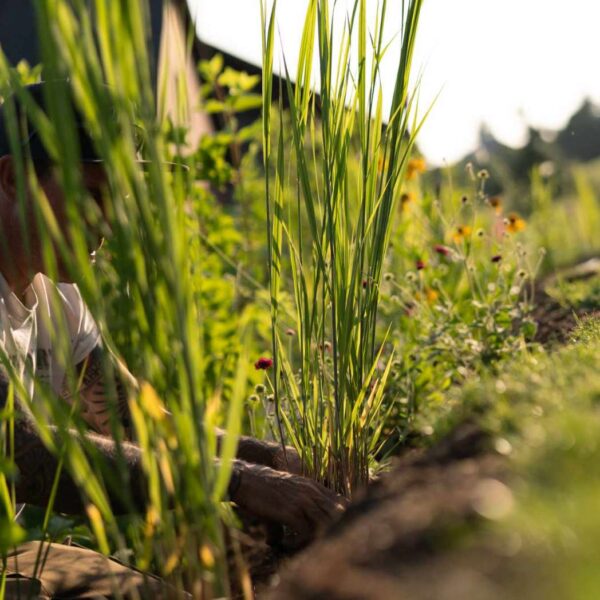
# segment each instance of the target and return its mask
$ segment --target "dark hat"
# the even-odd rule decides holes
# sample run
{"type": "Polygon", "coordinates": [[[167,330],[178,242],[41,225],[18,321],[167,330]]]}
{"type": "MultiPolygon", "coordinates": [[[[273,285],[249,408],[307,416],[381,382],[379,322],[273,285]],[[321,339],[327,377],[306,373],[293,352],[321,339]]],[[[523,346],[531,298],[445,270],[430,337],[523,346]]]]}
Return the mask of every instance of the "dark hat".
{"type": "MultiPolygon", "coordinates": [[[[15,93],[0,105],[0,156],[13,153],[11,146],[6,112],[7,102],[14,100],[19,126],[19,141],[23,149],[28,148],[35,167],[50,164],[51,159],[36,127],[31,118],[29,102],[24,102],[19,95],[15,93]]],[[[103,159],[98,153],[82,116],[76,106],[70,83],[66,80],[55,80],[57,81],[43,82],[24,86],[24,90],[34,104],[47,114],[48,113],[46,100],[49,94],[58,94],[70,103],[74,117],[75,131],[77,135],[81,162],[86,163],[102,163],[103,159]]],[[[150,162],[139,157],[143,138],[140,128],[135,126],[132,121],[132,129],[136,142],[136,162],[143,166],[147,166],[150,162]]],[[[177,167],[187,170],[185,165],[167,162],[161,162],[163,167],[171,170],[177,167]]]]}
{"type": "MultiPolygon", "coordinates": [[[[50,161],[49,155],[31,118],[30,112],[19,95],[15,93],[4,101],[0,108],[0,156],[7,154],[12,154],[6,110],[8,102],[14,101],[19,126],[18,131],[18,139],[24,150],[28,146],[34,165],[40,163],[44,164],[50,161]]],[[[46,93],[60,93],[62,98],[67,98],[71,104],[75,121],[75,128],[78,138],[80,154],[82,162],[101,162],[101,158],[96,151],[91,138],[84,126],[82,117],[75,107],[70,86],[67,81],[61,81],[43,82],[24,86],[24,89],[34,104],[46,113],[46,93]]]]}

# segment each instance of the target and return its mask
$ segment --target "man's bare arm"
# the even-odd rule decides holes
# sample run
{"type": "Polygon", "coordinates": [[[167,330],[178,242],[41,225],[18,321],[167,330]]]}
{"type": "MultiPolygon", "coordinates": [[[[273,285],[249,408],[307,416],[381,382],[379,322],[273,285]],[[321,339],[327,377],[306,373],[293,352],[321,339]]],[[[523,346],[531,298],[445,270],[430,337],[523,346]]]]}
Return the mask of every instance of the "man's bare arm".
{"type": "MultiPolygon", "coordinates": [[[[128,391],[138,386],[136,380],[126,368],[113,357],[110,358],[115,369],[114,393],[112,397],[104,379],[104,362],[106,358],[106,350],[101,346],[96,346],[89,356],[77,366],[77,372],[81,379],[81,385],[78,391],[79,400],[82,411],[82,416],[94,431],[106,435],[111,435],[111,411],[114,411],[118,421],[123,425],[127,439],[132,439],[132,430],[128,400],[128,391]]],[[[279,443],[262,441],[251,437],[241,436],[238,442],[237,458],[244,461],[298,474],[302,474],[302,462],[293,448],[286,448],[285,452],[279,443]]],[[[219,445],[225,432],[217,429],[219,445]]]]}
{"type": "MultiPolygon", "coordinates": [[[[229,484],[229,497],[239,505],[259,517],[289,526],[304,539],[312,538],[318,529],[326,524],[341,512],[343,505],[339,498],[312,480],[298,476],[279,472],[267,467],[236,460],[233,464],[232,477],[229,484]]],[[[16,501],[47,507],[58,463],[53,454],[47,450],[32,426],[23,421],[17,421],[15,425],[15,462],[19,470],[16,488],[16,501]]],[[[122,486],[107,486],[107,492],[114,514],[125,514],[133,508],[142,512],[146,503],[144,474],[141,467],[140,450],[135,444],[125,442],[119,447],[125,461],[130,493],[133,504],[125,501],[122,486]]],[[[78,486],[63,467],[53,507],[56,511],[69,514],[83,514],[84,506],[78,486]]],[[[100,457],[106,473],[123,473],[123,463],[119,460],[116,444],[108,438],[94,434],[88,434],[86,440],[100,457]]]]}
{"type": "MultiPolygon", "coordinates": [[[[293,448],[286,446],[285,451],[280,443],[260,440],[246,436],[239,436],[236,458],[251,463],[266,466],[276,470],[283,471],[298,475],[303,474],[303,469],[302,462],[298,454],[293,448]]],[[[217,440],[219,449],[226,434],[224,430],[217,429],[217,440]]]]}
{"type": "MultiPolygon", "coordinates": [[[[13,458],[18,471],[15,487],[17,503],[28,503],[39,506],[47,506],[50,500],[53,485],[59,465],[57,458],[44,444],[29,416],[17,410],[14,419],[14,457],[10,456],[8,439],[6,439],[6,456],[13,458]]],[[[67,430],[61,434],[63,438],[69,436],[88,446],[105,468],[107,473],[119,473],[126,472],[130,491],[129,502],[125,502],[121,487],[117,493],[109,487],[107,491],[114,514],[121,514],[133,508],[141,509],[145,504],[144,492],[145,488],[144,475],[141,467],[140,450],[133,444],[124,442],[118,446],[114,441],[103,436],[90,433],[82,437],[75,430],[67,430]]],[[[84,507],[79,488],[64,466],[59,479],[57,492],[53,508],[57,511],[69,514],[82,514],[84,507]]],[[[0,410],[6,406],[9,385],[7,375],[0,370],[0,410]]],[[[50,427],[56,437],[57,447],[61,447],[57,428],[50,427]]]]}
{"type": "MultiPolygon", "coordinates": [[[[341,510],[341,504],[336,496],[315,482],[303,477],[281,473],[267,467],[236,460],[233,465],[233,472],[228,491],[230,499],[260,517],[285,524],[304,536],[313,536],[317,528],[326,523],[341,510]]],[[[114,514],[122,514],[132,509],[143,510],[146,504],[146,485],[141,463],[141,451],[135,444],[125,442],[119,445],[109,438],[94,434],[89,434],[79,441],[98,459],[93,464],[103,465],[102,472],[108,477],[120,474],[126,476],[121,485],[114,481],[106,489],[114,514]],[[124,497],[123,489],[128,489],[130,502],[124,497]]],[[[58,460],[45,446],[32,423],[23,416],[15,419],[15,462],[18,469],[15,500],[40,506],[47,506],[58,466],[58,460]]],[[[61,474],[53,507],[56,511],[71,514],[82,514],[84,509],[80,489],[64,467],[61,474]]],[[[0,409],[6,401],[7,384],[0,376],[0,409]]],[[[66,431],[59,435],[80,437],[76,431],[66,431]]]]}
{"type": "MultiPolygon", "coordinates": [[[[16,485],[16,501],[44,507],[49,503],[53,484],[58,468],[58,460],[45,446],[34,426],[24,418],[18,418],[15,422],[15,451],[14,460],[18,470],[16,485]]],[[[98,457],[98,463],[102,465],[104,473],[114,475],[125,472],[130,492],[127,499],[123,491],[124,487],[116,485],[107,486],[108,499],[115,514],[123,514],[133,509],[140,511],[145,507],[145,480],[141,465],[139,448],[132,443],[123,442],[118,449],[115,442],[101,435],[87,434],[84,441],[98,457]]],[[[61,472],[53,508],[59,512],[69,514],[83,514],[84,508],[80,490],[64,466],[61,472]]],[[[74,438],[81,438],[77,432],[68,430],[65,434],[74,438]]],[[[55,428],[51,428],[57,434],[55,428]]]]}

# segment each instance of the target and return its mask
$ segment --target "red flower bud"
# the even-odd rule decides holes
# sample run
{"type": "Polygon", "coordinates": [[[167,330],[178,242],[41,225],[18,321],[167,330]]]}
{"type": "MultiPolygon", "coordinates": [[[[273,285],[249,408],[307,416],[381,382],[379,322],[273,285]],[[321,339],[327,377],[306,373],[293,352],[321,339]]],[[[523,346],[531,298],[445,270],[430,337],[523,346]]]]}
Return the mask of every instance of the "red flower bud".
{"type": "Polygon", "coordinates": [[[491,258],[491,262],[496,263],[500,262],[502,260],[502,256],[500,255],[496,255],[491,258]]]}
{"type": "Polygon", "coordinates": [[[434,251],[439,254],[443,256],[448,256],[452,253],[451,249],[446,246],[438,244],[434,246],[434,251]]]}
{"type": "Polygon", "coordinates": [[[261,357],[255,362],[254,366],[256,370],[266,370],[271,368],[273,364],[273,360],[270,358],[265,357],[261,357]]]}
{"type": "Polygon", "coordinates": [[[416,262],[416,268],[417,270],[421,270],[425,269],[426,265],[425,261],[421,259],[418,259],[416,262]]]}

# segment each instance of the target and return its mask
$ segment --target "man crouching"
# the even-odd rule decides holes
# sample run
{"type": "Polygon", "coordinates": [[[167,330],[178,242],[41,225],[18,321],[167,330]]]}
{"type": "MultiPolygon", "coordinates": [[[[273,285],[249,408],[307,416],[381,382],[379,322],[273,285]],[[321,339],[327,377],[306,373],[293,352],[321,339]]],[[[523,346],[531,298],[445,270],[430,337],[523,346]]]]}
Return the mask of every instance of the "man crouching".
{"type": "MultiPolygon", "coordinates": [[[[105,354],[98,328],[56,251],[58,281],[53,281],[45,273],[44,251],[38,235],[32,194],[25,193],[25,206],[18,201],[17,164],[12,155],[3,107],[0,107],[0,231],[3,241],[0,245],[0,351],[19,378],[30,403],[35,403],[35,389],[40,382],[67,401],[65,381],[67,370],[74,368],[78,383],[77,398],[80,415],[89,427],[83,445],[102,457],[102,463],[115,472],[126,463],[130,489],[128,494],[137,510],[143,511],[146,505],[146,485],[139,447],[131,440],[117,444],[111,437],[111,420],[116,412],[126,431],[131,429],[127,389],[136,381],[122,364],[115,364],[118,379],[109,387],[103,378],[105,354]],[[60,322],[68,330],[70,365],[64,365],[64,351],[58,351],[53,326],[60,322]],[[108,389],[116,390],[116,400],[109,395],[108,389]]],[[[301,476],[300,458],[291,448],[284,452],[278,444],[241,437],[228,491],[230,500],[257,517],[289,527],[306,540],[342,510],[340,499],[318,483],[301,476]]],[[[8,557],[5,570],[11,583],[24,597],[32,593],[42,597],[109,597],[117,596],[173,597],[174,592],[158,579],[129,568],[92,551],[72,546],[52,545],[45,553],[44,569],[39,573],[39,545],[34,542],[16,547],[8,557]]],[[[84,514],[79,488],[63,468],[56,490],[54,478],[59,469],[58,459],[47,449],[22,402],[15,421],[14,456],[18,472],[16,487],[16,502],[46,506],[52,497],[54,511],[70,514],[84,514]]],[[[21,128],[19,144],[30,155],[39,182],[59,227],[67,227],[65,197],[37,131],[15,98],[21,128]]],[[[103,200],[107,187],[106,172],[87,133],[82,126],[77,128],[81,153],[81,178],[84,186],[106,218],[103,200]]],[[[28,86],[27,92],[43,111],[47,85],[69,85],[63,81],[28,86]]],[[[114,514],[123,513],[132,507],[122,502],[123,494],[109,488],[107,492],[114,514]]],[[[6,406],[8,386],[7,379],[0,375],[0,410],[6,406]]],[[[78,431],[68,430],[67,435],[79,437],[78,431]]],[[[51,434],[58,435],[56,428],[50,427],[51,434]]]]}

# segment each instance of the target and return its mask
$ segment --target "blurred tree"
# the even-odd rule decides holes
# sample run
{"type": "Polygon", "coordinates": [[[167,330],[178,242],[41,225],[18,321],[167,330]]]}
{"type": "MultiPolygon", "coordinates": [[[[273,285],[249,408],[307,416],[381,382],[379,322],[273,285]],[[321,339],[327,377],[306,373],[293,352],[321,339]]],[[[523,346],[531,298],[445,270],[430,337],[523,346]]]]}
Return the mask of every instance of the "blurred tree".
{"type": "Polygon", "coordinates": [[[556,142],[566,157],[571,160],[588,161],[600,156],[600,106],[595,105],[588,99],[582,105],[572,116],[563,130],[559,132],[557,137],[556,142]]]}

